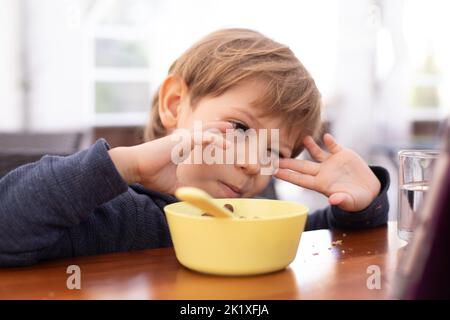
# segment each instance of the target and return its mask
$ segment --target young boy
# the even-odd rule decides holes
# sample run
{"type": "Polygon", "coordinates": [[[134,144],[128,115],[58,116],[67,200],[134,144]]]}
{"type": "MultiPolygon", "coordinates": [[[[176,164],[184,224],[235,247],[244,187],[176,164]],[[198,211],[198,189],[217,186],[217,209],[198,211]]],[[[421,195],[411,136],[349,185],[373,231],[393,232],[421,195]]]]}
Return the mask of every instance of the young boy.
{"type": "Polygon", "coordinates": [[[387,221],[388,205],[386,193],[389,184],[388,172],[379,166],[370,168],[355,152],[339,146],[329,134],[324,135],[324,142],[329,152],[323,150],[313,141],[320,125],[320,95],[312,78],[288,47],[273,41],[254,31],[243,29],[227,29],[214,32],[195,44],[174,62],[154,99],[146,136],[149,141],[137,146],[110,148],[102,138],[88,149],[67,157],[45,156],[40,161],[17,168],[0,180],[0,266],[18,266],[34,264],[39,261],[67,257],[172,246],[163,210],[165,205],[177,201],[173,194],[177,187],[187,185],[201,188],[215,197],[252,197],[261,192],[269,182],[272,176],[260,174],[261,164],[248,161],[241,164],[175,164],[171,159],[171,152],[178,142],[172,137],[176,129],[188,129],[195,144],[212,145],[225,149],[230,147],[223,133],[228,129],[279,129],[279,168],[276,177],[322,193],[329,198],[330,207],[318,211],[309,216],[305,230],[324,228],[359,228],[379,226],[387,221]],[[294,159],[305,147],[317,162],[294,159]],[[201,139],[197,139],[193,125],[198,120],[203,124],[201,139]]]}

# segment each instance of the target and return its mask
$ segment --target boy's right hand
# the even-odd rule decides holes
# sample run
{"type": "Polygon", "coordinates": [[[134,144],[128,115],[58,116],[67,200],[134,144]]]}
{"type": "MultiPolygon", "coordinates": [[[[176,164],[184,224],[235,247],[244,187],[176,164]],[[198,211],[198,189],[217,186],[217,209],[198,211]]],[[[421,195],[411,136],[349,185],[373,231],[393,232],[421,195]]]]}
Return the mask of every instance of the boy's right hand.
{"type": "Polygon", "coordinates": [[[139,183],[152,190],[165,193],[174,194],[175,190],[182,186],[178,179],[176,174],[177,164],[172,161],[172,150],[176,147],[180,147],[180,143],[187,144],[185,149],[192,150],[197,145],[205,145],[212,144],[224,149],[229,147],[230,143],[225,139],[223,135],[218,134],[217,131],[225,133],[226,129],[232,129],[233,125],[229,122],[223,121],[212,121],[206,122],[202,125],[202,134],[195,134],[195,130],[186,131],[190,139],[185,138],[181,141],[173,136],[179,133],[176,131],[170,135],[155,140],[131,147],[119,147],[109,150],[110,156],[117,169],[123,178],[128,184],[139,183]]]}

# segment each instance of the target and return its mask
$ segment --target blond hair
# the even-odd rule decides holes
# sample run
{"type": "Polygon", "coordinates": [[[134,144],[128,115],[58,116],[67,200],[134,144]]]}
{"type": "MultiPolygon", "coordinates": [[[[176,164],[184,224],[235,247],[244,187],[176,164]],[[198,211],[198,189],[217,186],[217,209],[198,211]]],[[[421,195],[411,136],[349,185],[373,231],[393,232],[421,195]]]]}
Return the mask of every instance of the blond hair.
{"type": "MultiPolygon", "coordinates": [[[[270,115],[281,117],[290,131],[299,131],[297,140],[292,156],[297,156],[303,149],[302,139],[307,135],[317,136],[320,129],[321,97],[313,79],[291,50],[286,46],[272,40],[253,30],[233,28],[218,30],[208,35],[196,43],[186,51],[171,65],[168,74],[180,76],[186,83],[191,104],[194,108],[201,98],[218,96],[245,80],[257,79],[264,81],[266,91],[253,103],[270,115]]],[[[145,131],[144,136],[147,141],[162,137],[167,134],[160,118],[158,109],[159,97],[159,91],[153,97],[150,119],[145,131]]]]}

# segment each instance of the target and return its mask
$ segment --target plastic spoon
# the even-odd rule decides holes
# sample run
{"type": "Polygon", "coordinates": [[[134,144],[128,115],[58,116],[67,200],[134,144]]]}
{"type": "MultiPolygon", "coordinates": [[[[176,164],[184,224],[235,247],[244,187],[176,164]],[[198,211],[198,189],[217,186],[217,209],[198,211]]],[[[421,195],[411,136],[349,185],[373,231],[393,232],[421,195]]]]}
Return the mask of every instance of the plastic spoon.
{"type": "Polygon", "coordinates": [[[216,217],[225,218],[235,218],[231,211],[225,208],[221,207],[217,205],[212,201],[213,199],[208,193],[200,189],[192,187],[181,187],[176,190],[175,194],[178,199],[185,201],[202,210],[216,217]]]}

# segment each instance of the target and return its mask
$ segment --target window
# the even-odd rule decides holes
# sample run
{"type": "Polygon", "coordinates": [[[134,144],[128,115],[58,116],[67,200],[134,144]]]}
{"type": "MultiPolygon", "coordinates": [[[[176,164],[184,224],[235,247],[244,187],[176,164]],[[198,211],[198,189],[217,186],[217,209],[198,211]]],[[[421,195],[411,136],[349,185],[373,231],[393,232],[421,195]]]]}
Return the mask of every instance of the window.
{"type": "Polygon", "coordinates": [[[90,77],[88,85],[91,93],[90,103],[94,112],[96,125],[126,124],[139,125],[144,123],[149,110],[153,87],[151,79],[152,71],[149,32],[151,18],[154,12],[156,1],[147,1],[139,0],[123,1],[119,0],[107,1],[92,1],[90,7],[87,60],[90,77]]]}
{"type": "Polygon", "coordinates": [[[404,31],[407,56],[408,79],[407,84],[407,99],[410,111],[411,120],[440,120],[448,114],[450,79],[443,76],[450,74],[450,63],[448,58],[450,54],[450,46],[447,39],[450,28],[450,23],[446,15],[450,9],[450,4],[445,1],[429,0],[410,0],[404,2],[404,31]]]}

